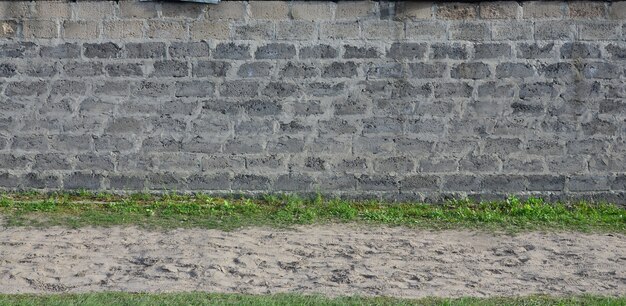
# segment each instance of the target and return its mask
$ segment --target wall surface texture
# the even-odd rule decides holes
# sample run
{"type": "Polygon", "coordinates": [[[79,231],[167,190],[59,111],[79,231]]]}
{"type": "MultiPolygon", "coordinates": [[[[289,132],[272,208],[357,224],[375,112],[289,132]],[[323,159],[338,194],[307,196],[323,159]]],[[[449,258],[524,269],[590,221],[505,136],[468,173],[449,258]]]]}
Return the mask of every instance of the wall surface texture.
{"type": "Polygon", "coordinates": [[[508,194],[540,194],[549,198],[585,197],[626,202],[626,2],[504,2],[458,3],[342,1],[337,2],[225,1],[217,5],[122,1],[0,1],[0,186],[4,189],[48,189],[162,190],[224,192],[320,192],[356,196],[380,196],[398,199],[433,199],[452,194],[497,197],[508,194]]]}

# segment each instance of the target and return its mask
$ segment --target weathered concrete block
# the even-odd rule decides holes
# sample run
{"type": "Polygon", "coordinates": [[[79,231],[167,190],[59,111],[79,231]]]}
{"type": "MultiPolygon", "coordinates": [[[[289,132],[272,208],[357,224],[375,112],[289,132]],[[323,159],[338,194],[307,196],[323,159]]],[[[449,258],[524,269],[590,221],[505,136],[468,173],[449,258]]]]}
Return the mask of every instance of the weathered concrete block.
{"type": "Polygon", "coordinates": [[[394,59],[423,59],[425,53],[427,49],[427,45],[423,43],[393,43],[387,52],[387,57],[394,59]]]}
{"type": "Polygon", "coordinates": [[[620,1],[616,1],[618,2],[613,2],[609,3],[609,12],[608,14],[609,18],[618,20],[626,18],[626,2],[620,1]]]}
{"type": "Polygon", "coordinates": [[[568,59],[577,58],[599,58],[601,53],[599,48],[597,45],[577,42],[572,43],[565,43],[560,49],[561,58],[570,58],[568,59]]]}
{"type": "Polygon", "coordinates": [[[512,78],[510,77],[519,78],[524,78],[531,77],[535,75],[535,71],[534,67],[529,64],[523,63],[502,63],[497,65],[496,70],[496,78],[512,78]]]}
{"type": "Polygon", "coordinates": [[[574,77],[575,73],[575,68],[573,64],[569,63],[564,63],[560,62],[562,63],[557,63],[548,65],[541,68],[540,73],[548,78],[562,78],[566,80],[574,77]]]}
{"type": "Polygon", "coordinates": [[[339,52],[336,48],[329,45],[323,44],[318,45],[301,47],[299,51],[299,57],[302,59],[310,59],[314,58],[319,59],[336,58],[339,52]]]}
{"type": "Polygon", "coordinates": [[[451,175],[443,177],[443,182],[442,186],[444,190],[455,191],[473,192],[477,192],[481,190],[481,182],[480,178],[476,176],[466,175],[451,175]]]}
{"type": "Polygon", "coordinates": [[[390,36],[394,40],[403,40],[405,37],[404,28],[404,24],[400,22],[384,20],[374,20],[370,21],[364,22],[361,28],[361,34],[363,38],[370,40],[386,40],[390,38],[390,36]]]}
{"type": "Polygon", "coordinates": [[[50,39],[59,37],[59,27],[57,21],[51,20],[27,20],[23,21],[22,30],[24,37],[29,38],[37,38],[50,39]]]}
{"type": "Polygon", "coordinates": [[[214,59],[231,59],[235,60],[240,59],[247,59],[251,58],[250,51],[250,45],[246,44],[237,44],[230,42],[232,43],[221,43],[217,45],[214,53],[213,54],[214,59]]]}
{"type": "Polygon", "coordinates": [[[12,19],[25,18],[30,16],[30,2],[4,1],[0,3],[0,18],[5,19],[12,19]]]}
{"type": "Polygon", "coordinates": [[[130,84],[126,81],[108,81],[106,82],[93,84],[93,88],[95,94],[99,95],[118,96],[125,96],[129,95],[130,89],[130,84]]]}
{"type": "Polygon", "coordinates": [[[164,43],[156,42],[148,42],[146,43],[127,43],[125,46],[126,53],[126,57],[131,58],[164,58],[166,55],[166,47],[164,43]]]}
{"type": "Polygon", "coordinates": [[[211,5],[206,8],[205,18],[211,20],[242,20],[246,15],[246,6],[244,1],[223,1],[216,5],[211,5]]]}
{"type": "Polygon", "coordinates": [[[358,73],[357,70],[358,67],[356,63],[352,62],[334,62],[329,65],[325,66],[322,70],[322,77],[327,78],[348,78],[357,76],[358,73]]]}
{"type": "Polygon", "coordinates": [[[488,24],[484,23],[464,22],[459,23],[454,23],[449,26],[449,38],[456,40],[479,41],[488,40],[491,38],[491,32],[488,24]]]}
{"type": "Polygon", "coordinates": [[[289,83],[271,82],[262,90],[262,94],[268,97],[273,98],[282,98],[295,96],[299,94],[299,88],[297,85],[289,83]]]}
{"type": "Polygon", "coordinates": [[[597,135],[612,136],[616,134],[617,128],[613,122],[605,120],[598,118],[594,118],[589,121],[581,124],[581,127],[584,134],[590,136],[597,135]]]}
{"type": "Polygon", "coordinates": [[[250,81],[227,81],[222,83],[219,90],[221,95],[227,97],[252,97],[258,95],[258,89],[259,85],[258,82],[250,81]]]}
{"type": "Polygon", "coordinates": [[[344,1],[336,3],[335,18],[336,20],[347,19],[351,20],[358,19],[364,19],[373,16],[375,11],[376,6],[374,1],[368,1],[344,1]]]}
{"type": "Polygon", "coordinates": [[[554,57],[555,52],[554,51],[554,43],[539,44],[535,43],[534,44],[522,43],[517,44],[517,58],[532,59],[538,58],[536,59],[549,58],[554,57]]]}
{"type": "Polygon", "coordinates": [[[192,190],[231,190],[231,175],[227,173],[221,173],[223,174],[211,175],[200,175],[196,174],[189,177],[186,180],[188,188],[192,190]]]}
{"type": "Polygon", "coordinates": [[[0,38],[10,38],[18,36],[18,23],[14,21],[10,20],[6,20],[8,21],[0,21],[0,38]]]}
{"type": "Polygon", "coordinates": [[[431,45],[430,58],[435,59],[447,59],[445,58],[454,59],[468,59],[469,53],[466,46],[462,44],[456,43],[452,44],[444,43],[436,43],[431,45]]]}
{"type": "Polygon", "coordinates": [[[610,190],[608,177],[604,176],[586,175],[577,175],[569,177],[566,183],[567,188],[571,191],[591,191],[610,190]]]}
{"type": "Polygon", "coordinates": [[[620,35],[619,23],[615,22],[588,22],[586,23],[582,23],[578,25],[579,33],[579,38],[582,40],[615,40],[619,39],[620,35]]]}
{"type": "Polygon", "coordinates": [[[401,19],[431,19],[433,15],[433,2],[413,2],[407,1],[405,2],[398,2],[395,6],[395,10],[396,18],[401,19]]]}
{"type": "Polygon", "coordinates": [[[89,21],[75,21],[65,20],[62,24],[62,36],[67,39],[91,39],[99,36],[99,26],[97,23],[89,21]]]}
{"type": "Polygon", "coordinates": [[[541,97],[553,97],[557,92],[552,83],[535,82],[537,83],[532,83],[524,84],[520,85],[519,97],[522,99],[529,99],[541,97]]]}
{"type": "Polygon", "coordinates": [[[310,21],[314,21],[331,20],[333,16],[334,10],[334,3],[321,1],[322,2],[294,2],[291,7],[291,15],[293,19],[300,19],[310,21]]]}
{"type": "Polygon", "coordinates": [[[69,159],[66,154],[52,153],[46,153],[44,154],[39,154],[35,155],[34,159],[34,163],[32,169],[36,171],[55,170],[71,170],[71,165],[69,159]]]}
{"type": "Polygon", "coordinates": [[[510,58],[511,54],[511,47],[507,44],[482,43],[474,45],[474,59],[490,59],[502,57],[505,58],[510,58]]]}
{"type": "Polygon", "coordinates": [[[436,9],[436,18],[441,19],[475,19],[478,15],[478,5],[473,3],[438,3],[436,9]]]}
{"type": "Polygon", "coordinates": [[[86,1],[79,1],[74,4],[74,11],[77,18],[83,20],[90,20],[109,19],[113,16],[115,7],[114,6],[115,3],[110,1],[100,1],[96,2],[86,1]]]}
{"type": "Polygon", "coordinates": [[[249,3],[250,16],[255,19],[261,19],[280,20],[289,19],[289,3],[281,1],[254,1],[249,3]]]}
{"type": "Polygon", "coordinates": [[[268,141],[267,146],[267,151],[270,153],[298,153],[303,152],[304,148],[304,140],[302,139],[290,136],[283,136],[274,140],[268,141]]]}
{"type": "Polygon", "coordinates": [[[548,19],[554,19],[563,17],[565,14],[565,3],[558,1],[533,1],[529,2],[523,2],[523,18],[548,19]]]}
{"type": "Polygon", "coordinates": [[[515,1],[494,1],[492,2],[484,2],[480,3],[480,17],[484,19],[514,19],[518,18],[518,14],[522,11],[519,3],[515,1]]]}
{"type": "Polygon", "coordinates": [[[419,172],[430,173],[455,173],[458,169],[458,164],[456,160],[451,158],[428,158],[420,160],[418,170],[419,172]]]}
{"type": "Polygon", "coordinates": [[[125,1],[119,2],[119,13],[120,17],[125,18],[156,18],[158,13],[156,3],[148,2],[125,1]]]}
{"type": "Polygon", "coordinates": [[[431,135],[440,135],[444,133],[445,127],[445,121],[438,119],[423,119],[411,119],[406,122],[406,129],[405,127],[406,132],[420,135],[424,136],[431,135]]]}
{"type": "Polygon", "coordinates": [[[401,78],[405,76],[405,70],[403,65],[399,63],[387,63],[381,64],[367,63],[364,68],[367,78],[376,78],[383,79],[390,78],[394,79],[401,78]]]}
{"type": "Polygon", "coordinates": [[[185,186],[186,182],[184,178],[179,176],[172,173],[150,173],[147,177],[147,184],[148,189],[155,190],[165,190],[163,191],[172,190],[179,190],[185,186]]]}
{"type": "MultiPolygon", "coordinates": [[[[43,57],[55,58],[59,59],[72,58],[78,58],[81,53],[81,49],[80,45],[75,44],[71,43],[65,43],[60,45],[50,46],[42,46],[40,50],[40,55],[43,57]]],[[[22,57],[19,55],[24,53],[23,46],[19,46],[23,47],[11,53],[18,57],[22,57]]]]}
{"type": "Polygon", "coordinates": [[[187,62],[174,60],[163,60],[161,61],[155,61],[153,64],[153,71],[151,75],[153,77],[184,77],[188,75],[188,66],[187,62]]]}
{"type": "Polygon", "coordinates": [[[175,87],[176,92],[175,93],[175,97],[205,97],[212,96],[214,92],[214,84],[209,82],[203,81],[197,81],[182,81],[176,82],[175,87]]]}
{"type": "Polygon", "coordinates": [[[5,90],[5,95],[10,97],[11,96],[37,96],[42,95],[46,92],[47,88],[46,82],[42,81],[23,81],[21,82],[12,82],[7,84],[5,90]]]}
{"type": "Polygon", "coordinates": [[[314,179],[310,176],[304,175],[290,174],[292,175],[282,175],[277,178],[273,185],[273,190],[278,191],[294,191],[298,192],[307,191],[313,190],[314,179]]]}
{"type": "Polygon", "coordinates": [[[394,134],[401,133],[403,126],[403,120],[398,118],[372,118],[363,120],[363,134],[394,134]]]}
{"type": "Polygon", "coordinates": [[[143,68],[142,64],[138,63],[119,63],[115,64],[110,64],[105,67],[107,74],[112,77],[138,76],[143,76],[143,68]]]}
{"type": "Polygon", "coordinates": [[[127,152],[133,150],[135,147],[135,143],[131,140],[132,136],[128,137],[123,135],[108,135],[106,136],[98,137],[94,137],[94,143],[95,151],[100,153],[105,152],[127,152]]]}
{"type": "Polygon", "coordinates": [[[104,74],[103,67],[102,63],[96,62],[68,62],[63,65],[63,69],[64,73],[68,76],[75,77],[96,76],[104,74]]]}
{"type": "Polygon", "coordinates": [[[393,82],[393,88],[391,94],[392,98],[419,97],[425,97],[429,96],[432,92],[432,88],[429,84],[417,85],[411,83],[403,80],[393,82]]]}
{"type": "Polygon", "coordinates": [[[569,10],[569,16],[573,18],[606,18],[607,8],[605,2],[580,1],[572,1],[568,2],[569,10]]]}
{"type": "Polygon", "coordinates": [[[564,21],[560,20],[555,21],[539,21],[535,22],[535,29],[534,36],[536,40],[545,40],[549,41],[554,40],[567,40],[571,41],[575,39],[577,34],[576,24],[572,22],[567,20],[564,21]]]}
{"type": "Polygon", "coordinates": [[[0,64],[0,78],[8,78],[16,75],[17,73],[17,67],[15,64],[7,63],[2,63],[4,64],[0,64]]]}
{"type": "Polygon", "coordinates": [[[108,176],[109,185],[110,189],[115,190],[143,190],[145,187],[145,177],[139,176],[115,175],[108,176]]]}
{"type": "Polygon", "coordinates": [[[434,86],[434,94],[436,98],[451,97],[470,97],[473,91],[473,87],[466,83],[436,83],[434,86]]]}
{"type": "Polygon", "coordinates": [[[342,46],[344,49],[343,58],[347,59],[364,58],[380,58],[380,53],[376,47],[363,47],[347,45],[342,46]]]}
{"type": "Polygon", "coordinates": [[[135,83],[132,89],[132,95],[143,96],[156,97],[169,95],[172,86],[170,83],[149,81],[143,81],[136,84],[135,83]]]}
{"type": "Polygon", "coordinates": [[[483,178],[482,185],[483,190],[494,192],[511,192],[515,190],[525,190],[527,185],[527,181],[525,177],[518,175],[490,175],[483,178]]]}
{"type": "Polygon", "coordinates": [[[319,75],[319,70],[315,66],[307,64],[301,63],[289,62],[284,65],[281,69],[279,73],[280,76],[288,78],[310,78],[319,75]]]}
{"type": "Polygon", "coordinates": [[[209,46],[206,42],[175,42],[170,45],[168,49],[169,51],[169,55],[174,58],[196,58],[209,57],[210,53],[209,46]]]}
{"type": "Polygon", "coordinates": [[[344,91],[345,87],[345,83],[331,83],[315,82],[313,83],[309,83],[306,89],[307,93],[314,96],[319,97],[332,96],[336,96],[340,94],[344,91]]]}
{"type": "Polygon", "coordinates": [[[90,58],[117,58],[121,57],[122,53],[122,48],[114,43],[108,42],[106,43],[87,43],[83,44],[84,53],[85,57],[90,58]]]}
{"type": "Polygon", "coordinates": [[[508,20],[499,23],[495,23],[491,25],[492,33],[492,40],[533,40],[533,24],[530,22],[525,22],[512,21],[508,20]]]}
{"type": "Polygon", "coordinates": [[[116,20],[114,21],[104,21],[103,32],[104,36],[108,38],[115,39],[143,38],[144,32],[144,26],[142,21],[134,20],[116,20]]]}
{"type": "Polygon", "coordinates": [[[225,77],[230,69],[231,65],[230,63],[223,61],[199,61],[193,64],[192,73],[193,77],[225,77]]]}
{"type": "Polygon", "coordinates": [[[407,39],[426,40],[443,40],[447,38],[447,34],[446,23],[442,22],[434,21],[422,21],[408,22],[408,20],[405,24],[405,35],[407,39]]]}
{"type": "Polygon", "coordinates": [[[109,171],[113,171],[114,165],[111,160],[110,156],[104,155],[83,154],[76,157],[76,161],[75,168],[76,170],[109,171]]]}
{"type": "Polygon", "coordinates": [[[426,191],[431,192],[439,190],[440,182],[440,178],[436,176],[428,175],[413,175],[415,176],[410,176],[403,179],[400,183],[402,191],[426,191]]]}
{"type": "Polygon", "coordinates": [[[296,51],[295,47],[291,44],[277,43],[268,44],[263,46],[258,47],[255,53],[255,59],[290,59],[295,57],[296,51]]]}
{"type": "MultiPolygon", "coordinates": [[[[508,156],[503,158],[503,173],[511,174],[532,173],[540,173],[544,172],[544,163],[541,158],[531,157],[526,157],[508,156]]],[[[528,190],[537,189],[542,187],[529,187],[532,186],[536,186],[536,184],[544,184],[541,179],[537,179],[535,183],[535,177],[531,177],[529,180],[529,185],[528,190]]],[[[561,187],[560,191],[564,190],[561,187]]]]}
{"type": "Polygon", "coordinates": [[[271,74],[273,67],[272,63],[266,62],[252,62],[250,63],[246,63],[241,65],[237,71],[237,75],[241,77],[267,77],[271,74]]]}
{"type": "Polygon", "coordinates": [[[232,183],[232,190],[269,190],[271,182],[269,178],[267,177],[256,175],[250,175],[238,174],[240,175],[235,175],[234,179],[232,183]]]}
{"type": "Polygon", "coordinates": [[[324,40],[328,39],[335,40],[339,40],[360,39],[360,28],[358,23],[352,22],[336,22],[332,23],[328,23],[322,23],[320,26],[320,34],[319,36],[320,40],[324,40]]]}
{"type": "Polygon", "coordinates": [[[350,99],[352,98],[345,99],[341,98],[333,102],[334,111],[335,115],[341,116],[348,115],[365,114],[368,108],[368,103],[360,99],[350,99]]]}
{"type": "Polygon", "coordinates": [[[314,41],[318,39],[318,30],[314,22],[302,21],[283,21],[276,24],[276,39],[281,40],[293,40],[314,41]]]}
{"type": "Polygon", "coordinates": [[[217,39],[222,40],[230,38],[230,28],[228,23],[212,21],[198,21],[193,23],[189,27],[190,35],[191,39],[196,40],[217,39]]]}
{"type": "Polygon", "coordinates": [[[82,173],[76,172],[63,177],[63,189],[80,189],[97,190],[101,189],[102,185],[102,176],[98,174],[90,173],[82,173]]]}
{"type": "Polygon", "coordinates": [[[186,19],[197,19],[205,13],[207,6],[199,3],[171,3],[165,2],[161,4],[161,12],[163,17],[177,18],[186,19]]]}
{"type": "Polygon", "coordinates": [[[442,63],[429,64],[423,63],[412,63],[408,65],[412,76],[416,78],[439,78],[443,77],[446,70],[446,65],[442,63]]]}
{"type": "Polygon", "coordinates": [[[500,168],[501,161],[496,157],[492,155],[472,155],[467,156],[460,160],[459,165],[461,171],[466,171],[474,173],[481,172],[498,172],[500,168]]]}
{"type": "Polygon", "coordinates": [[[182,22],[177,20],[147,20],[147,27],[145,31],[145,35],[149,38],[160,39],[187,39],[188,35],[186,24],[182,22]]]}
{"type": "Polygon", "coordinates": [[[626,175],[617,175],[611,182],[611,189],[614,190],[626,190],[626,175]]]}
{"type": "Polygon", "coordinates": [[[452,67],[450,73],[452,78],[463,79],[481,79],[488,78],[491,74],[488,64],[482,63],[477,62],[475,63],[463,63],[452,67]]]}
{"type": "Polygon", "coordinates": [[[398,191],[400,183],[398,178],[393,176],[379,175],[374,176],[366,175],[362,175],[357,178],[357,190],[378,191],[398,191]]]}
{"type": "MultiPolygon", "coordinates": [[[[513,97],[515,92],[513,85],[509,84],[499,84],[495,82],[490,82],[480,85],[477,89],[477,93],[478,97],[487,97],[502,98],[513,97]]],[[[498,69],[496,66],[496,77],[498,77],[498,69]]]]}

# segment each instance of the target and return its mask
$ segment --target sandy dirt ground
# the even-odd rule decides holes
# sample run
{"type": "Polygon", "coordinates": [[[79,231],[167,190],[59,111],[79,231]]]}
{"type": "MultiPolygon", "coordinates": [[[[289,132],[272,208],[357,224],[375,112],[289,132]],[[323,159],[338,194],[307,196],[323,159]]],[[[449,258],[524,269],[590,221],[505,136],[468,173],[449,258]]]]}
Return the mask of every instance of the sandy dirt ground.
{"type": "Polygon", "coordinates": [[[162,292],[185,291],[234,292],[261,294],[284,292],[319,293],[331,296],[356,294],[407,297],[509,296],[541,293],[555,295],[584,294],[619,295],[626,293],[626,236],[621,234],[542,233],[536,232],[512,236],[466,231],[431,231],[401,228],[369,227],[330,225],[283,230],[252,228],[229,232],[213,230],[185,229],[163,232],[142,230],[137,228],[32,229],[24,228],[0,228],[0,293],[39,293],[101,291],[162,292]]]}

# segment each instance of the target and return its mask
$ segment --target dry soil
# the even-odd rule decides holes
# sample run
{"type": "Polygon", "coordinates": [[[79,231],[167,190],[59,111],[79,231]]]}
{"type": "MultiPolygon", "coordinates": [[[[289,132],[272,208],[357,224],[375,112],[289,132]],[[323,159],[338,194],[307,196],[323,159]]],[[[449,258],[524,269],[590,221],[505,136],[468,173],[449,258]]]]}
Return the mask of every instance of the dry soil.
{"type": "Polygon", "coordinates": [[[626,291],[626,234],[541,233],[535,232],[512,235],[467,231],[432,231],[402,228],[325,225],[288,229],[249,228],[231,232],[215,230],[182,229],[163,232],[124,227],[69,229],[55,227],[43,229],[21,228],[0,228],[0,293],[40,293],[102,291],[161,292],[184,291],[235,292],[259,294],[283,292],[320,293],[331,296],[356,294],[407,297],[510,296],[542,293],[554,295],[586,294],[623,295],[626,291]]]}

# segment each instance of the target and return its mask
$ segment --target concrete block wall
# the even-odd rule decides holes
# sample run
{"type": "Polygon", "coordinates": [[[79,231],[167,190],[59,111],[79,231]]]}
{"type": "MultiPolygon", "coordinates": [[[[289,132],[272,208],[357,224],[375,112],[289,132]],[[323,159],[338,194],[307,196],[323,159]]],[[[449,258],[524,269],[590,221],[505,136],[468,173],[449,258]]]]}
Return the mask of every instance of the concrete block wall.
{"type": "Polygon", "coordinates": [[[224,1],[217,5],[124,1],[0,1],[0,188],[5,189],[84,189],[120,191],[163,190],[216,192],[321,192],[347,196],[429,200],[455,195],[498,199],[508,194],[536,194],[551,199],[577,197],[626,202],[626,2],[579,1],[573,2],[483,2],[477,3],[357,1],[224,1]]]}

